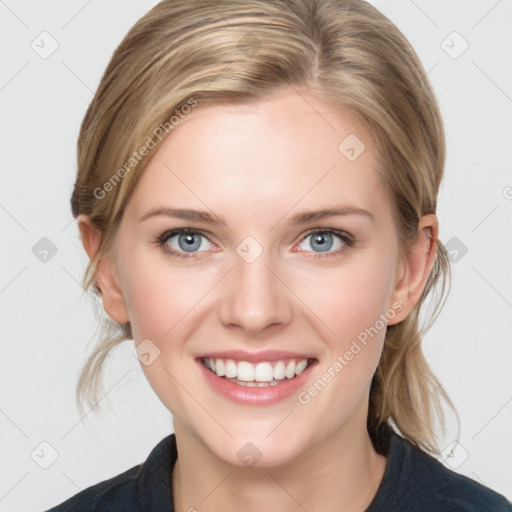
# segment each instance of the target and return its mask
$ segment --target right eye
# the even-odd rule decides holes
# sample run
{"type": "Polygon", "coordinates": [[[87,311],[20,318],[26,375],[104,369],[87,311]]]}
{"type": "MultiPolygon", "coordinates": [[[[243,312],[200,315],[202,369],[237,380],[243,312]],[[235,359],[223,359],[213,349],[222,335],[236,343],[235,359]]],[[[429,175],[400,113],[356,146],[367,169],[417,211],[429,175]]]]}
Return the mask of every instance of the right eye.
{"type": "Polygon", "coordinates": [[[162,233],[156,240],[157,245],[162,247],[164,251],[172,255],[185,258],[194,257],[192,256],[188,256],[207,250],[209,246],[215,247],[208,239],[205,234],[205,233],[199,230],[188,228],[178,228],[162,233]]]}

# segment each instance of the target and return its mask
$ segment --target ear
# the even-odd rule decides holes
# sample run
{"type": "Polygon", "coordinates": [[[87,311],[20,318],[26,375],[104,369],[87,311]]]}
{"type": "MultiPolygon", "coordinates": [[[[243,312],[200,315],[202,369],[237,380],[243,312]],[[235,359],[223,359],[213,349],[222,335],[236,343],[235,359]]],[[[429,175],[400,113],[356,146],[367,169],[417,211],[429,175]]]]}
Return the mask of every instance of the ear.
{"type": "Polygon", "coordinates": [[[421,217],[418,229],[418,238],[408,254],[400,257],[401,262],[394,290],[390,301],[390,305],[399,302],[402,307],[394,318],[388,322],[388,325],[396,324],[406,318],[418,302],[425,287],[434,261],[437,250],[438,228],[438,221],[435,214],[429,214],[421,217]]]}
{"type": "MultiPolygon", "coordinates": [[[[102,257],[98,262],[95,276],[99,287],[104,309],[113,320],[119,323],[125,323],[129,322],[129,317],[124,299],[116,270],[115,258],[111,252],[102,257]]],[[[80,214],[77,218],[77,222],[81,237],[81,241],[88,256],[91,261],[95,258],[99,248],[101,240],[101,232],[93,223],[88,215],[80,214]]]]}

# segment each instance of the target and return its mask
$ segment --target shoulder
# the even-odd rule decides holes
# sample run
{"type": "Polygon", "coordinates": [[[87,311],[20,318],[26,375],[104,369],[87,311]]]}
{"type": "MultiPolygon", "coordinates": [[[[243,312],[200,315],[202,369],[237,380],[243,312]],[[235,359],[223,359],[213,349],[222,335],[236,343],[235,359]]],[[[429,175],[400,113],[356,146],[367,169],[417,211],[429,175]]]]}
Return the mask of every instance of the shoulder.
{"type": "Polygon", "coordinates": [[[434,510],[438,512],[446,511],[455,512],[512,512],[512,506],[505,497],[480,483],[470,478],[452,471],[435,458],[401,436],[395,435],[392,441],[390,456],[394,455],[392,462],[400,467],[395,468],[397,477],[395,499],[399,510],[429,511],[434,510]]]}
{"type": "Polygon", "coordinates": [[[137,501],[137,481],[142,465],[142,464],[130,469],[116,476],[98,483],[87,488],[60,504],[46,512],[91,512],[104,510],[104,506],[108,505],[110,511],[132,511],[139,510],[133,506],[137,501]],[[113,504],[116,508],[112,508],[113,504]]]}
{"type": "Polygon", "coordinates": [[[177,456],[175,435],[171,434],[159,442],[153,449],[145,462],[135,466],[120,474],[91,486],[85,489],[58,505],[45,512],[102,512],[106,510],[110,512],[138,512],[142,510],[171,510],[172,500],[170,485],[172,472],[177,456]]]}

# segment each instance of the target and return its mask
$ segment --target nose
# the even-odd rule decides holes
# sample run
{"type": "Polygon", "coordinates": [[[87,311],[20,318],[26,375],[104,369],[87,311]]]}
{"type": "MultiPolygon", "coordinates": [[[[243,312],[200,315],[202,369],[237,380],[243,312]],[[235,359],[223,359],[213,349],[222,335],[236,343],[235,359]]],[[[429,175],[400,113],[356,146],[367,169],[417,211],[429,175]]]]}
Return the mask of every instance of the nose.
{"type": "Polygon", "coordinates": [[[248,263],[236,255],[233,269],[226,278],[224,290],[224,295],[220,301],[219,310],[220,321],[227,327],[240,329],[247,335],[251,337],[265,336],[289,324],[293,315],[292,295],[280,278],[278,274],[271,266],[265,252],[255,261],[248,263]]]}

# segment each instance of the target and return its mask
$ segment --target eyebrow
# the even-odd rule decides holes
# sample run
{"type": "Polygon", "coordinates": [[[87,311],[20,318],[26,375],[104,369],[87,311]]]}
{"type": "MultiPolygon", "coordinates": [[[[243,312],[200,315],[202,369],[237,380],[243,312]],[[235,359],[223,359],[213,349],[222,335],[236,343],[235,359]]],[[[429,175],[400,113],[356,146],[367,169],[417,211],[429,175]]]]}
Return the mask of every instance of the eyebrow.
{"type": "Polygon", "coordinates": [[[370,211],[351,205],[341,205],[319,210],[301,212],[291,217],[286,223],[292,225],[299,224],[303,224],[308,222],[315,221],[330,217],[339,216],[359,215],[367,218],[373,222],[375,222],[375,217],[370,211]]]}
{"type": "Polygon", "coordinates": [[[141,222],[147,219],[157,216],[167,216],[172,218],[176,218],[193,221],[199,221],[211,224],[216,224],[224,226],[227,224],[223,220],[214,214],[210,214],[209,212],[205,211],[190,209],[178,209],[166,207],[156,207],[143,214],[139,220],[141,222]]]}
{"type": "MultiPolygon", "coordinates": [[[[307,211],[296,214],[286,221],[286,225],[297,225],[336,216],[343,216],[356,215],[368,218],[371,222],[375,222],[375,217],[370,211],[351,205],[340,205],[319,210],[307,211]]],[[[140,217],[140,222],[156,216],[164,216],[193,221],[198,221],[210,224],[214,224],[226,226],[226,222],[215,214],[200,210],[172,208],[168,207],[157,207],[150,210],[140,217]]]]}

